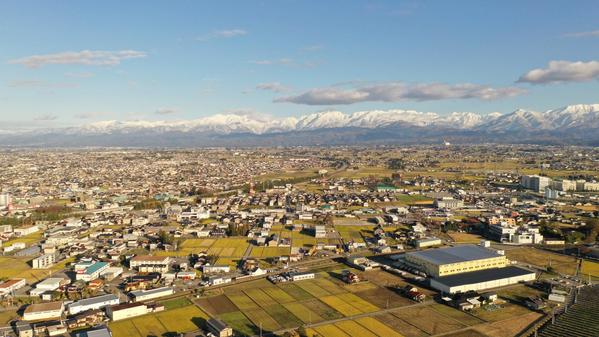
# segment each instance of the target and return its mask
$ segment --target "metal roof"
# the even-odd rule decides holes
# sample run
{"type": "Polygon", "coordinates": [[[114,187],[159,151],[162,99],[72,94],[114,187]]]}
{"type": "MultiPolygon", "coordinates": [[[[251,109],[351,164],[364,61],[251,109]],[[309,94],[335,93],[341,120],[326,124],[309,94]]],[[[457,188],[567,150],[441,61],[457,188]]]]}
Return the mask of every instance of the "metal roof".
{"type": "Polygon", "coordinates": [[[408,253],[408,254],[428,261],[434,264],[440,265],[457,263],[498,257],[501,256],[496,251],[476,245],[463,245],[454,247],[435,249],[408,253]]]}
{"type": "Polygon", "coordinates": [[[451,287],[474,284],[491,281],[520,276],[531,274],[535,274],[535,272],[514,266],[507,266],[509,267],[488,269],[477,271],[458,274],[445,276],[433,279],[437,282],[446,286],[451,287]]]}
{"type": "Polygon", "coordinates": [[[69,309],[70,308],[78,306],[85,306],[102,303],[115,300],[119,300],[117,296],[113,294],[108,294],[95,297],[80,300],[69,305],[69,309]]]}

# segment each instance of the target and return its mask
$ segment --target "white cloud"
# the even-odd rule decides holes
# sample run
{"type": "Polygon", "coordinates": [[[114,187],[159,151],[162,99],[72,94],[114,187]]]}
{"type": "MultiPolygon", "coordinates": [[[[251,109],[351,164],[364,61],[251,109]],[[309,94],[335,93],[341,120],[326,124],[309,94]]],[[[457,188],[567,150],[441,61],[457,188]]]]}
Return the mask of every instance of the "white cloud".
{"type": "Polygon", "coordinates": [[[589,81],[595,79],[599,79],[599,61],[592,61],[586,62],[580,61],[576,62],[564,61],[550,61],[547,68],[540,68],[534,69],[521,76],[517,81],[535,84],[543,84],[567,82],[578,82],[589,81]]]}
{"type": "Polygon", "coordinates": [[[103,112],[85,112],[83,113],[79,113],[73,116],[76,118],[79,119],[92,119],[103,116],[107,115],[107,113],[103,112]]]}
{"type": "Polygon", "coordinates": [[[29,68],[38,68],[46,65],[55,64],[72,64],[85,65],[106,66],[117,65],[121,63],[121,61],[128,59],[143,58],[147,56],[145,52],[130,50],[112,51],[86,50],[76,52],[70,51],[54,54],[34,55],[25,57],[18,59],[10,60],[9,63],[14,64],[20,64],[29,68]]]}
{"type": "Polygon", "coordinates": [[[263,90],[271,91],[279,93],[288,91],[291,89],[290,88],[284,85],[279,82],[270,82],[266,83],[261,83],[256,86],[256,89],[263,90]]]}
{"type": "Polygon", "coordinates": [[[399,82],[375,84],[348,89],[334,87],[318,88],[296,95],[277,98],[274,102],[285,102],[298,104],[317,105],[352,104],[362,102],[394,102],[410,100],[417,101],[424,101],[450,99],[472,99],[491,100],[519,95],[525,93],[524,89],[513,87],[497,88],[469,83],[452,85],[441,83],[415,84],[408,84],[399,82]]]}
{"type": "Polygon", "coordinates": [[[595,30],[593,31],[575,32],[571,33],[567,33],[562,35],[564,37],[574,38],[593,37],[599,37],[599,30],[595,30]]]}
{"type": "Polygon", "coordinates": [[[230,38],[242,36],[249,34],[246,30],[237,28],[235,29],[216,30],[210,33],[197,37],[196,40],[201,41],[207,41],[218,38],[230,38]]]}
{"type": "Polygon", "coordinates": [[[174,114],[178,112],[177,110],[170,108],[160,108],[155,111],[155,114],[164,115],[174,114]]]}
{"type": "Polygon", "coordinates": [[[66,77],[77,78],[90,78],[96,75],[92,72],[68,72],[64,74],[66,77]]]}
{"type": "Polygon", "coordinates": [[[39,121],[52,121],[58,119],[58,116],[51,114],[44,114],[39,116],[38,116],[34,118],[34,120],[39,121]]]}

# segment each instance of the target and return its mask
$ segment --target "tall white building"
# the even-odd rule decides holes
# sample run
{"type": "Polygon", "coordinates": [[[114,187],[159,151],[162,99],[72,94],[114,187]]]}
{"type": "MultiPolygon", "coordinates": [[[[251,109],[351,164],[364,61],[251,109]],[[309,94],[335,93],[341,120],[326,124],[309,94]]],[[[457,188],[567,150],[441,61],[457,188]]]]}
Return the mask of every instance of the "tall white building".
{"type": "Polygon", "coordinates": [[[521,178],[521,184],[524,188],[533,190],[537,192],[544,192],[546,187],[548,187],[551,183],[551,179],[547,177],[535,175],[523,175],[521,178]]]}
{"type": "Polygon", "coordinates": [[[11,201],[11,197],[9,193],[0,193],[0,209],[2,209],[6,208],[10,205],[11,201]]]}

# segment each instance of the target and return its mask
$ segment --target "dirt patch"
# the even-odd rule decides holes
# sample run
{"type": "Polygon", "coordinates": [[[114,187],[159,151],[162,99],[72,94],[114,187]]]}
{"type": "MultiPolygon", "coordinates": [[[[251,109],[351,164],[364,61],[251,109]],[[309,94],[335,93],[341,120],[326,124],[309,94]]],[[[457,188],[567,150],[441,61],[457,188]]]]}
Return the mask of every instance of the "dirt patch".
{"type": "Polygon", "coordinates": [[[220,314],[233,312],[238,310],[236,306],[224,295],[219,295],[212,297],[202,298],[195,301],[201,308],[213,315],[220,315],[220,314]]]}
{"type": "Polygon", "coordinates": [[[527,314],[504,320],[478,326],[474,328],[475,330],[483,333],[491,337],[508,337],[515,336],[524,329],[530,324],[541,316],[541,314],[534,312],[532,312],[527,314]]]}
{"type": "Polygon", "coordinates": [[[416,327],[393,315],[389,313],[385,314],[376,316],[376,318],[396,331],[398,331],[402,334],[407,337],[423,337],[428,336],[428,334],[416,327]]]}
{"type": "Polygon", "coordinates": [[[417,308],[411,308],[394,312],[394,315],[415,326],[429,334],[436,334],[445,333],[461,329],[467,326],[454,319],[445,316],[428,307],[419,307],[417,308]]]}
{"type": "Polygon", "coordinates": [[[375,288],[357,292],[353,293],[366,301],[374,304],[380,308],[389,308],[398,307],[413,304],[413,302],[407,298],[403,297],[392,291],[381,287],[375,288]]]}

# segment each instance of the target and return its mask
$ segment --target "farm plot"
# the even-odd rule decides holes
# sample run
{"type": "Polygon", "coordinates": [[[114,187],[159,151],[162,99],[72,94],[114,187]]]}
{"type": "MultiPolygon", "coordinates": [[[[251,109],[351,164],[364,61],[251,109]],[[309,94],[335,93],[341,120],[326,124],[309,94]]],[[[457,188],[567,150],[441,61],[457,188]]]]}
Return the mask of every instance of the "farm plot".
{"type": "MultiPolygon", "coordinates": [[[[474,330],[484,334],[484,336],[495,337],[499,337],[516,336],[523,330],[540,317],[541,317],[541,313],[530,312],[526,314],[508,319],[473,327],[474,330]]],[[[568,336],[565,334],[560,334],[559,337],[568,336]]],[[[586,336],[584,335],[580,335],[574,334],[571,336],[586,336]]]]}
{"type": "Polygon", "coordinates": [[[219,317],[228,324],[238,333],[247,336],[251,336],[257,334],[259,331],[258,327],[253,324],[243,313],[239,311],[234,311],[236,312],[232,312],[221,314],[219,317]]]}
{"type": "Polygon", "coordinates": [[[250,255],[251,257],[262,258],[269,258],[276,257],[284,255],[289,255],[290,253],[290,247],[253,247],[250,255]]]}
{"type": "Polygon", "coordinates": [[[298,318],[283,306],[279,304],[275,304],[264,308],[265,311],[280,325],[284,328],[294,328],[302,325],[302,320],[298,318]]]}
{"type": "Polygon", "coordinates": [[[599,278],[599,263],[587,260],[583,260],[582,264],[581,273],[584,277],[585,276],[589,275],[595,278],[599,278]]]}
{"type": "Polygon", "coordinates": [[[524,307],[519,305],[509,303],[501,304],[501,308],[493,311],[489,311],[484,309],[478,309],[472,312],[472,314],[485,321],[489,322],[493,322],[500,321],[508,319],[525,315],[531,312],[531,311],[524,307]]]}
{"type": "Polygon", "coordinates": [[[243,313],[257,326],[262,326],[263,330],[270,331],[275,331],[281,329],[281,327],[278,322],[271,317],[265,310],[261,309],[252,309],[248,310],[244,310],[243,313]]]}
{"type": "Polygon", "coordinates": [[[377,319],[382,322],[396,331],[401,331],[402,334],[407,337],[422,337],[429,336],[429,334],[399,318],[389,313],[385,313],[387,314],[378,315],[377,319]]]}
{"type": "Polygon", "coordinates": [[[465,325],[452,318],[445,316],[429,307],[419,307],[417,308],[411,308],[395,312],[394,315],[415,326],[429,334],[436,334],[445,333],[467,327],[465,325]]]}
{"type": "Polygon", "coordinates": [[[328,279],[321,277],[317,278],[313,281],[316,285],[317,285],[331,294],[338,294],[346,292],[343,288],[343,284],[338,284],[328,279]]]}
{"type": "Polygon", "coordinates": [[[263,288],[262,291],[263,291],[279,303],[283,304],[288,303],[294,302],[297,300],[282,289],[276,286],[274,287],[263,288]]]}
{"type": "Polygon", "coordinates": [[[280,288],[289,295],[296,299],[297,300],[303,300],[312,299],[313,297],[311,294],[306,291],[295,284],[289,283],[287,284],[281,284],[277,286],[280,288]]]}
{"type": "Polygon", "coordinates": [[[359,309],[347,302],[343,299],[334,295],[326,296],[319,299],[345,316],[350,316],[357,315],[363,313],[363,311],[359,309]]]}
{"type": "Polygon", "coordinates": [[[331,307],[322,302],[317,299],[308,300],[299,302],[310,310],[326,320],[330,320],[339,318],[343,317],[343,315],[331,307]]]}
{"type": "Polygon", "coordinates": [[[302,304],[297,302],[295,303],[290,303],[284,304],[284,307],[295,316],[300,319],[304,323],[315,323],[320,322],[324,320],[322,317],[302,304]]]}
{"type": "Polygon", "coordinates": [[[212,314],[215,315],[237,311],[239,309],[235,305],[227,296],[223,295],[219,295],[211,297],[207,297],[196,300],[199,306],[207,311],[212,314]]]}
{"type": "Polygon", "coordinates": [[[445,316],[452,318],[466,325],[471,326],[484,323],[486,322],[470,314],[442,304],[432,304],[431,308],[445,316]]]}
{"type": "Polygon", "coordinates": [[[376,337],[377,337],[377,335],[361,325],[355,322],[356,321],[346,320],[348,321],[344,321],[337,323],[335,323],[335,326],[339,328],[348,334],[352,336],[376,337]]]}
{"type": "Polygon", "coordinates": [[[249,245],[247,238],[243,237],[231,237],[218,239],[212,245],[209,251],[210,254],[214,254],[219,256],[235,258],[241,258],[244,254],[249,245]]]}
{"type": "Polygon", "coordinates": [[[175,331],[178,332],[187,332],[192,331],[204,326],[204,322],[209,318],[207,314],[194,305],[166,311],[156,314],[156,317],[169,332],[175,331]]]}
{"type": "Polygon", "coordinates": [[[150,336],[160,336],[169,333],[187,332],[197,330],[209,316],[201,310],[192,304],[187,306],[151,315],[146,315],[139,317],[122,321],[112,322],[109,325],[115,337],[122,337],[137,336],[141,337],[150,336]]]}
{"type": "Polygon", "coordinates": [[[528,264],[543,267],[551,266],[556,272],[566,274],[573,275],[576,270],[576,259],[573,257],[554,253],[529,247],[521,247],[523,248],[506,249],[505,252],[506,257],[510,260],[517,261],[524,264],[528,264]]]}
{"type": "Polygon", "coordinates": [[[226,295],[240,310],[258,309],[259,307],[252,299],[242,292],[238,292],[234,293],[230,293],[226,295]]]}
{"type": "Polygon", "coordinates": [[[214,239],[187,239],[181,244],[181,248],[186,249],[195,249],[200,250],[209,248],[210,246],[216,242],[216,240],[214,239]]]}
{"type": "Polygon", "coordinates": [[[150,315],[148,316],[144,316],[131,320],[139,332],[141,336],[158,336],[163,334],[169,330],[154,316],[150,315]]]}
{"type": "Polygon", "coordinates": [[[314,280],[307,280],[303,281],[297,282],[297,285],[304,290],[313,296],[319,298],[323,296],[331,295],[332,294],[328,291],[319,286],[314,280]]]}
{"type": "Polygon", "coordinates": [[[145,337],[141,336],[141,332],[139,331],[131,320],[126,320],[122,321],[112,322],[108,324],[112,332],[113,337],[136,337],[134,336],[145,337]]]}
{"type": "Polygon", "coordinates": [[[244,290],[244,293],[260,306],[263,307],[269,306],[277,304],[278,303],[274,300],[267,294],[260,289],[253,288],[255,289],[250,289],[244,290]]]}
{"type": "Polygon", "coordinates": [[[352,335],[349,335],[335,325],[329,324],[330,325],[325,325],[314,328],[314,329],[320,336],[335,337],[349,337],[352,335]]]}
{"type": "Polygon", "coordinates": [[[403,297],[392,291],[384,288],[375,286],[374,288],[356,292],[354,294],[368,302],[373,304],[381,308],[391,308],[405,306],[413,303],[412,301],[404,297],[403,297]]]}
{"type": "Polygon", "coordinates": [[[379,309],[378,307],[351,293],[345,293],[343,294],[336,295],[338,298],[354,307],[364,313],[378,311],[379,309]]]}
{"type": "Polygon", "coordinates": [[[383,337],[404,337],[402,335],[383,323],[372,317],[363,317],[356,319],[356,322],[373,332],[377,335],[383,337]]]}

